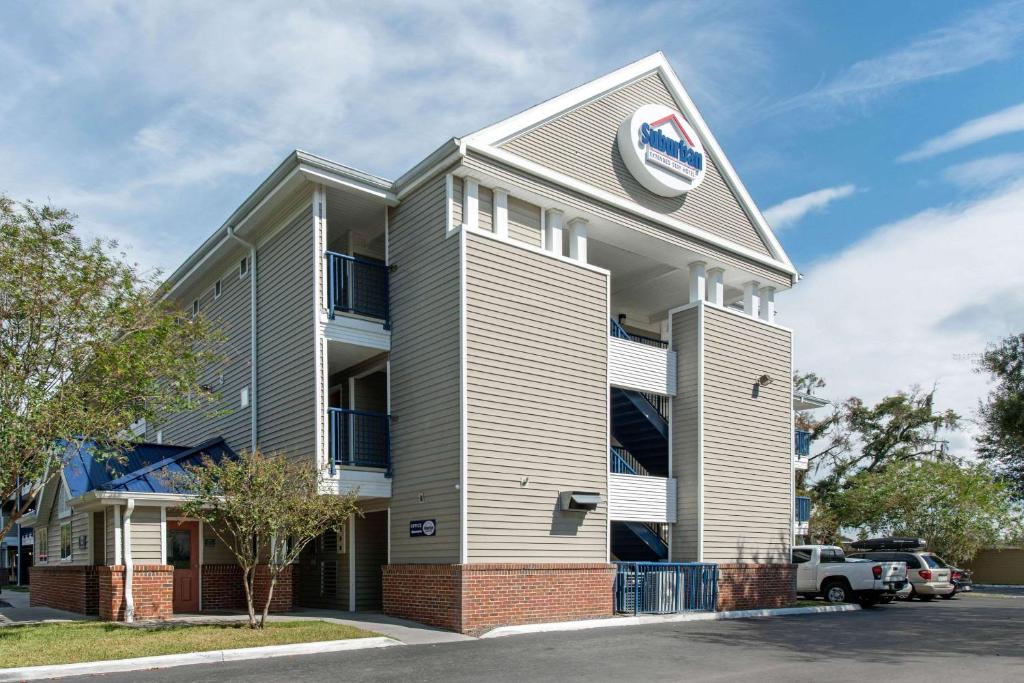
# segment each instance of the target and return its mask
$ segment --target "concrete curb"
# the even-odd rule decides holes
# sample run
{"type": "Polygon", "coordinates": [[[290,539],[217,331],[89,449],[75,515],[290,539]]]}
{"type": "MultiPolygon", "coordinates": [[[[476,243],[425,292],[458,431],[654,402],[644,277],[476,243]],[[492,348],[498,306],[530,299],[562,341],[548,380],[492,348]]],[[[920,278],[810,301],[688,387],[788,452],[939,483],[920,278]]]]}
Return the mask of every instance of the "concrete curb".
{"type": "Polygon", "coordinates": [[[500,627],[482,634],[479,638],[491,638],[534,633],[582,630],[600,628],[633,626],[695,621],[705,621],[827,613],[849,612],[862,610],[859,605],[850,604],[828,606],[744,610],[724,612],[699,612],[663,615],[650,615],[564,622],[556,622],[500,627]]]}
{"type": "Polygon", "coordinates": [[[181,666],[277,657],[386,647],[403,644],[396,640],[384,637],[373,637],[347,640],[325,641],[199,652],[69,664],[0,669],[0,682],[7,682],[49,679],[91,674],[99,674],[167,668],[181,666]]]}

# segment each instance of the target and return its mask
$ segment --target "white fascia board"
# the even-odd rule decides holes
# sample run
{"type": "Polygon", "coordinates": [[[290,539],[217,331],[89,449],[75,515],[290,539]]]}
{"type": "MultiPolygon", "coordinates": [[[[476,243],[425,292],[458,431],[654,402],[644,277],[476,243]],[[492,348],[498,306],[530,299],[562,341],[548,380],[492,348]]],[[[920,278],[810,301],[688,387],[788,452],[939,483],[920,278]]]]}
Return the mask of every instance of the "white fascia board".
{"type": "Polygon", "coordinates": [[[467,149],[501,162],[522,172],[542,178],[593,199],[638,216],[644,219],[672,229],[696,239],[713,245],[791,276],[796,276],[797,272],[790,263],[777,260],[759,253],[698,228],[656,212],[635,203],[558,172],[495,147],[481,146],[470,144],[467,149]]]}
{"type": "MultiPolygon", "coordinates": [[[[661,75],[682,113],[697,130],[707,150],[714,160],[759,234],[768,246],[773,258],[767,263],[794,276],[799,276],[792,263],[725,155],[719,144],[663,54],[660,51],[620,69],[576,88],[463,138],[463,144],[469,147],[491,149],[517,135],[587,103],[640,78],[656,72],[661,75]]],[[[722,240],[732,250],[747,256],[747,250],[722,240]]],[[[619,200],[635,212],[642,207],[632,202],[619,200]]]]}
{"type": "Polygon", "coordinates": [[[399,203],[394,193],[376,186],[364,183],[357,179],[336,174],[305,164],[301,164],[298,169],[301,174],[312,182],[344,190],[353,190],[365,193],[381,200],[389,206],[395,206],[399,203]]]}

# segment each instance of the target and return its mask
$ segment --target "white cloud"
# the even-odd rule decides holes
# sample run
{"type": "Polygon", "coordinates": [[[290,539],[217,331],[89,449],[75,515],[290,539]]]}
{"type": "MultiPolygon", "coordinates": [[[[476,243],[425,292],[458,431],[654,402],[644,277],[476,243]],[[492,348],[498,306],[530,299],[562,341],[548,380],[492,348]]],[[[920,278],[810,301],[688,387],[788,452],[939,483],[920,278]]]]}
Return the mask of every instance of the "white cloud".
{"type": "Polygon", "coordinates": [[[1024,131],[1024,103],[1022,103],[967,122],[937,137],[930,139],[915,149],[900,156],[897,160],[903,162],[924,159],[961,148],[996,137],[1016,132],[1024,131]]]}
{"type": "Polygon", "coordinates": [[[942,172],[945,179],[960,186],[969,188],[990,187],[1004,181],[1011,180],[1024,175],[1024,153],[1007,153],[978,159],[948,167],[942,172]]]}
{"type": "Polygon", "coordinates": [[[823,211],[828,205],[837,200],[851,196],[858,190],[852,183],[839,186],[825,188],[802,195],[788,199],[767,209],[762,213],[774,230],[778,231],[794,225],[811,212],[823,211]]]}
{"type": "Polygon", "coordinates": [[[880,56],[856,62],[839,75],[816,88],[777,107],[777,112],[808,105],[829,106],[866,103],[899,88],[919,82],[964,71],[983,64],[1009,57],[1024,34],[1024,3],[1014,0],[969,13],[951,24],[925,34],[905,46],[880,56]]]}
{"type": "MultiPolygon", "coordinates": [[[[971,418],[987,389],[987,378],[975,372],[971,359],[991,341],[1024,328],[1024,299],[1018,294],[1024,286],[1024,273],[1016,259],[1005,256],[1021,252],[1020,216],[1024,214],[1024,181],[972,203],[925,211],[900,222],[880,227],[858,243],[808,269],[805,280],[779,301],[780,321],[796,330],[796,367],[817,372],[829,380],[825,393],[836,401],[854,395],[870,401],[915,384],[928,388],[938,383],[938,403],[971,418]]],[[[968,429],[953,442],[962,454],[969,448],[968,429]]]]}

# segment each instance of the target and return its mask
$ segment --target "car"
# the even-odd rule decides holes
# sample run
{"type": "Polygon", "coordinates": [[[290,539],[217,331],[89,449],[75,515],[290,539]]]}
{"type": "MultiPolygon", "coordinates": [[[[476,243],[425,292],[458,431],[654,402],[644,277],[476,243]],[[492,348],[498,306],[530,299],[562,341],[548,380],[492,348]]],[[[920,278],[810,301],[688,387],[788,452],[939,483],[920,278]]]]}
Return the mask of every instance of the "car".
{"type": "Polygon", "coordinates": [[[923,550],[924,543],[923,539],[872,539],[871,543],[863,541],[852,543],[852,547],[858,550],[866,545],[874,549],[866,551],[851,553],[850,557],[885,562],[902,562],[906,563],[911,592],[907,599],[916,598],[927,602],[938,596],[948,599],[954,595],[955,587],[952,581],[952,570],[941,558],[933,553],[923,550]],[[892,549],[883,549],[887,540],[891,541],[892,549]],[[908,547],[911,541],[918,542],[914,548],[908,547]]]}
{"type": "Polygon", "coordinates": [[[963,592],[969,592],[973,590],[972,571],[961,569],[956,567],[950,566],[951,573],[951,581],[954,586],[954,593],[942,596],[947,599],[952,598],[955,594],[963,592]]]}
{"type": "Polygon", "coordinates": [[[831,603],[857,602],[864,606],[869,606],[890,601],[907,582],[907,569],[905,563],[854,560],[848,562],[843,549],[837,546],[819,545],[799,545],[792,548],[792,562],[797,565],[797,593],[806,596],[820,596],[831,603]]]}

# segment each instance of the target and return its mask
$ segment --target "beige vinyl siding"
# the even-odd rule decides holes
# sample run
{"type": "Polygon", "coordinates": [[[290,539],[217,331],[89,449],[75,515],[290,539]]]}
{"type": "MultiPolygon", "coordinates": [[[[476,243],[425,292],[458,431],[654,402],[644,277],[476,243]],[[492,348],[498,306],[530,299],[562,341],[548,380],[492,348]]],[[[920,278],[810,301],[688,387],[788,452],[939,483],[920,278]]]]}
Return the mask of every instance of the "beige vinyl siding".
{"type": "Polygon", "coordinates": [[[216,534],[212,524],[205,522],[202,526],[203,560],[203,564],[236,564],[237,561],[229,546],[216,534]]]}
{"type": "Polygon", "coordinates": [[[480,186],[478,192],[478,227],[482,230],[488,232],[493,232],[493,215],[494,205],[493,192],[491,189],[480,186]]]}
{"type": "Polygon", "coordinates": [[[115,528],[115,512],[113,506],[106,506],[104,509],[104,531],[105,541],[104,545],[105,551],[104,556],[106,565],[114,565],[116,555],[115,528]]]}
{"type": "MultiPolygon", "coordinates": [[[[240,406],[240,390],[250,383],[250,277],[239,278],[239,262],[249,252],[238,249],[223,267],[212,271],[198,294],[200,316],[208,320],[221,337],[214,348],[222,359],[204,371],[201,383],[213,387],[218,394],[218,400],[211,404],[206,402],[193,410],[167,415],[161,423],[148,425],[146,439],[156,441],[156,431],[161,430],[164,444],[192,446],[214,437],[223,436],[231,447],[238,449],[248,448],[250,439],[250,410],[240,406]],[[221,285],[221,296],[214,298],[214,285],[219,278],[221,285]]],[[[192,298],[188,298],[181,304],[190,314],[192,298]]]]}
{"type": "Polygon", "coordinates": [[[677,355],[677,394],[671,402],[671,443],[672,473],[677,482],[677,522],[672,527],[672,561],[697,561],[699,557],[700,502],[699,429],[700,366],[701,358],[700,336],[701,310],[697,306],[671,314],[671,348],[677,355]]]}
{"type": "Polygon", "coordinates": [[[160,564],[162,557],[161,511],[159,507],[137,505],[132,513],[131,522],[131,534],[132,562],[137,565],[150,564],[160,564]]]}
{"type": "MultiPolygon", "coordinates": [[[[584,195],[567,189],[560,185],[520,171],[471,150],[463,160],[467,168],[496,179],[503,187],[519,187],[531,193],[547,197],[553,202],[582,212],[594,214],[604,219],[664,241],[668,244],[701,253],[725,266],[743,269],[757,277],[762,283],[788,287],[792,284],[790,275],[760,262],[737,254],[729,249],[696,238],[615,207],[602,203],[584,195]]],[[[512,231],[511,216],[512,200],[510,197],[510,235],[512,231]]]]}
{"type": "Polygon", "coordinates": [[[510,239],[537,247],[542,247],[542,229],[541,225],[542,215],[540,207],[510,195],[508,199],[508,226],[510,239]]]}
{"type": "Polygon", "coordinates": [[[705,178],[697,188],[679,197],[661,197],[644,188],[629,171],[619,153],[617,135],[621,123],[643,105],[653,103],[679,109],[658,73],[650,74],[600,98],[557,117],[503,144],[505,150],[638,204],[646,208],[687,223],[764,255],[771,253],[743,208],[725,181],[711,156],[705,152],[705,178]]]}
{"type": "Polygon", "coordinates": [[[607,276],[480,235],[466,234],[466,326],[468,438],[467,483],[468,560],[472,562],[598,562],[607,560],[607,502],[590,514],[562,513],[558,507],[559,491],[581,490],[598,492],[607,501],[607,276]],[[529,485],[521,486],[522,477],[529,477],[529,485]]]}
{"type": "Polygon", "coordinates": [[[75,511],[73,507],[69,516],[59,518],[58,498],[62,495],[63,482],[60,478],[56,478],[48,485],[49,489],[43,499],[43,505],[47,508],[41,511],[38,517],[39,521],[34,527],[47,529],[47,566],[76,565],[92,565],[92,540],[89,530],[90,513],[75,511]],[[60,530],[63,523],[70,523],[72,527],[72,560],[61,561],[61,543],[60,530]],[[87,540],[87,548],[79,548],[78,541],[84,535],[87,540]]]}
{"type": "Polygon", "coordinates": [[[283,452],[294,458],[315,459],[317,411],[315,342],[315,272],[320,261],[314,253],[314,235],[311,207],[309,212],[303,212],[258,247],[258,323],[257,327],[258,371],[258,444],[266,452],[283,452]]]}
{"type": "Polygon", "coordinates": [[[364,517],[355,519],[355,603],[356,610],[380,610],[382,606],[382,565],[387,564],[387,511],[366,513],[364,517]]]}
{"type": "Polygon", "coordinates": [[[713,562],[787,562],[792,538],[792,427],[791,334],[787,330],[712,306],[704,306],[704,559],[713,562]],[[753,385],[762,374],[768,374],[773,381],[753,395],[753,385]]]}
{"type": "Polygon", "coordinates": [[[396,268],[391,277],[392,348],[391,353],[391,410],[396,419],[392,424],[393,481],[391,547],[391,563],[458,563],[460,556],[460,501],[459,494],[461,445],[460,426],[460,350],[459,235],[445,236],[445,180],[441,174],[426,182],[390,212],[389,233],[391,264],[396,268]],[[438,532],[432,537],[409,538],[409,521],[435,518],[438,532]]]}

